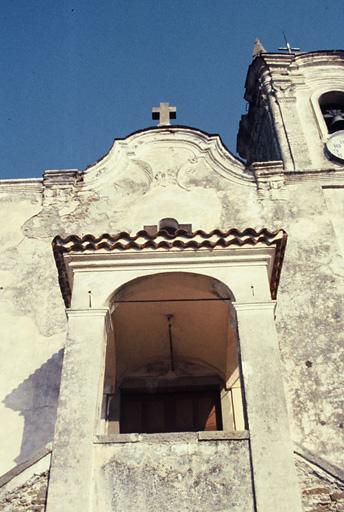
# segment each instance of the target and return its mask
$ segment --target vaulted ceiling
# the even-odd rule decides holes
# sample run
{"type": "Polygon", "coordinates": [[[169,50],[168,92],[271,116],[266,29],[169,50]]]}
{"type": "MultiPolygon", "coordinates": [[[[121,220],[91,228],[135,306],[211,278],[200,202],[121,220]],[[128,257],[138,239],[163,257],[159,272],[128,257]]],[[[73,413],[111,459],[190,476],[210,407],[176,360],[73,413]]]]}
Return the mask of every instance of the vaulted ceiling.
{"type": "Polygon", "coordinates": [[[233,323],[233,313],[228,289],[218,281],[206,276],[188,273],[179,273],[171,272],[137,279],[124,286],[116,296],[117,301],[112,316],[115,335],[117,374],[119,379],[125,375],[169,371],[173,365],[177,374],[182,374],[188,371],[202,373],[218,375],[224,380],[228,379],[237,366],[235,334],[235,327],[233,323]],[[173,364],[171,363],[170,332],[173,352],[173,364]]]}

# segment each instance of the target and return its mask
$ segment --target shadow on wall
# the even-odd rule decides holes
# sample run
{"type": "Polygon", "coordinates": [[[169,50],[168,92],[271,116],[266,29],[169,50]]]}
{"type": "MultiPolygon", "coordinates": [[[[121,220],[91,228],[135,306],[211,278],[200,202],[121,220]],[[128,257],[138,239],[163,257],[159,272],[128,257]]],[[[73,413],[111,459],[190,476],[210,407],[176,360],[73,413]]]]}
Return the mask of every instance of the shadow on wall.
{"type": "Polygon", "coordinates": [[[53,439],[57,409],[63,358],[63,349],[56,353],[31,375],[2,400],[6,407],[19,412],[24,418],[24,428],[20,452],[14,461],[18,464],[28,459],[37,451],[43,447],[53,439]]]}

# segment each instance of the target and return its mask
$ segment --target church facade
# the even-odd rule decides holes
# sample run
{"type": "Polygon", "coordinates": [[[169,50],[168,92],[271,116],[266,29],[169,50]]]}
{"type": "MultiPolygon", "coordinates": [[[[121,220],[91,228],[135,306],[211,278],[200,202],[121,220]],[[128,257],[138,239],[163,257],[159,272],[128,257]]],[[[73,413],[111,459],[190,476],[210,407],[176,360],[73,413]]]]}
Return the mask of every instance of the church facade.
{"type": "Polygon", "coordinates": [[[245,88],[248,111],[241,119],[237,140],[238,158],[229,152],[219,137],[188,126],[170,125],[176,110],[164,103],[152,113],[159,124],[116,141],[108,154],[82,172],[75,169],[46,171],[42,179],[0,180],[0,205],[3,221],[0,230],[1,371],[0,430],[0,509],[5,511],[90,512],[174,511],[295,512],[344,511],[343,441],[344,437],[343,399],[344,155],[344,51],[269,53],[259,47],[248,70],[245,88]]]}

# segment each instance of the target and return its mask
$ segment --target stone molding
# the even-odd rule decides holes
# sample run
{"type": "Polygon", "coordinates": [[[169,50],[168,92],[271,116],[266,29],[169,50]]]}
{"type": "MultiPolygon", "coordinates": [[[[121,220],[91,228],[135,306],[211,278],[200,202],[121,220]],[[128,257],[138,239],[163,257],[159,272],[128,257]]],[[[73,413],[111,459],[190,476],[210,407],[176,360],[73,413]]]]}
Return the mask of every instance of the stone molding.
{"type": "MultiPolygon", "coordinates": [[[[284,174],[284,180],[286,184],[296,182],[306,182],[313,181],[322,183],[330,180],[332,185],[336,181],[343,182],[344,178],[344,170],[337,168],[332,168],[320,169],[316,169],[307,169],[300,171],[297,170],[288,172],[289,173],[284,174]]],[[[332,186],[336,186],[335,184],[332,186]]]]}
{"type": "Polygon", "coordinates": [[[258,195],[261,198],[277,199],[286,198],[284,193],[283,196],[281,193],[285,192],[285,175],[283,169],[283,161],[277,161],[275,162],[254,162],[251,164],[251,168],[255,176],[257,185],[258,195]]]}
{"type": "Polygon", "coordinates": [[[78,309],[66,308],[66,313],[68,318],[73,317],[95,317],[99,316],[102,317],[106,316],[109,311],[109,308],[95,308],[89,307],[91,308],[78,309]]]}
{"type": "Polygon", "coordinates": [[[14,194],[18,194],[18,192],[25,193],[29,193],[36,192],[43,193],[43,180],[40,178],[30,178],[28,179],[0,179],[0,193],[9,192],[14,194]]]}
{"type": "Polygon", "coordinates": [[[277,302],[276,300],[272,300],[268,302],[260,302],[242,303],[234,302],[232,303],[235,310],[240,311],[251,311],[270,310],[274,312],[276,308],[277,302]]]}
{"type": "Polygon", "coordinates": [[[178,432],[154,434],[123,434],[101,435],[97,435],[94,440],[95,444],[137,443],[141,442],[150,443],[162,443],[169,442],[173,443],[182,442],[226,441],[236,441],[249,440],[249,432],[246,430],[239,432],[214,431],[194,432],[178,432]]]}

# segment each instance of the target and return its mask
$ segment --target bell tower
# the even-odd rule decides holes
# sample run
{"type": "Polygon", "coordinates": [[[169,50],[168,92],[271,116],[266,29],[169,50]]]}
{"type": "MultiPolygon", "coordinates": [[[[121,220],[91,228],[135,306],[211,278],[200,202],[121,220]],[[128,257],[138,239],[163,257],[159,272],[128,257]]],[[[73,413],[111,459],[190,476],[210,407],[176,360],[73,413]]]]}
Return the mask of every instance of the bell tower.
{"type": "Polygon", "coordinates": [[[248,71],[245,86],[245,98],[248,102],[248,113],[242,116],[237,141],[237,149],[240,155],[250,163],[259,161],[282,160],[285,172],[299,172],[344,169],[344,51],[337,51],[318,51],[306,53],[270,53],[261,51],[255,55],[248,71]]]}

